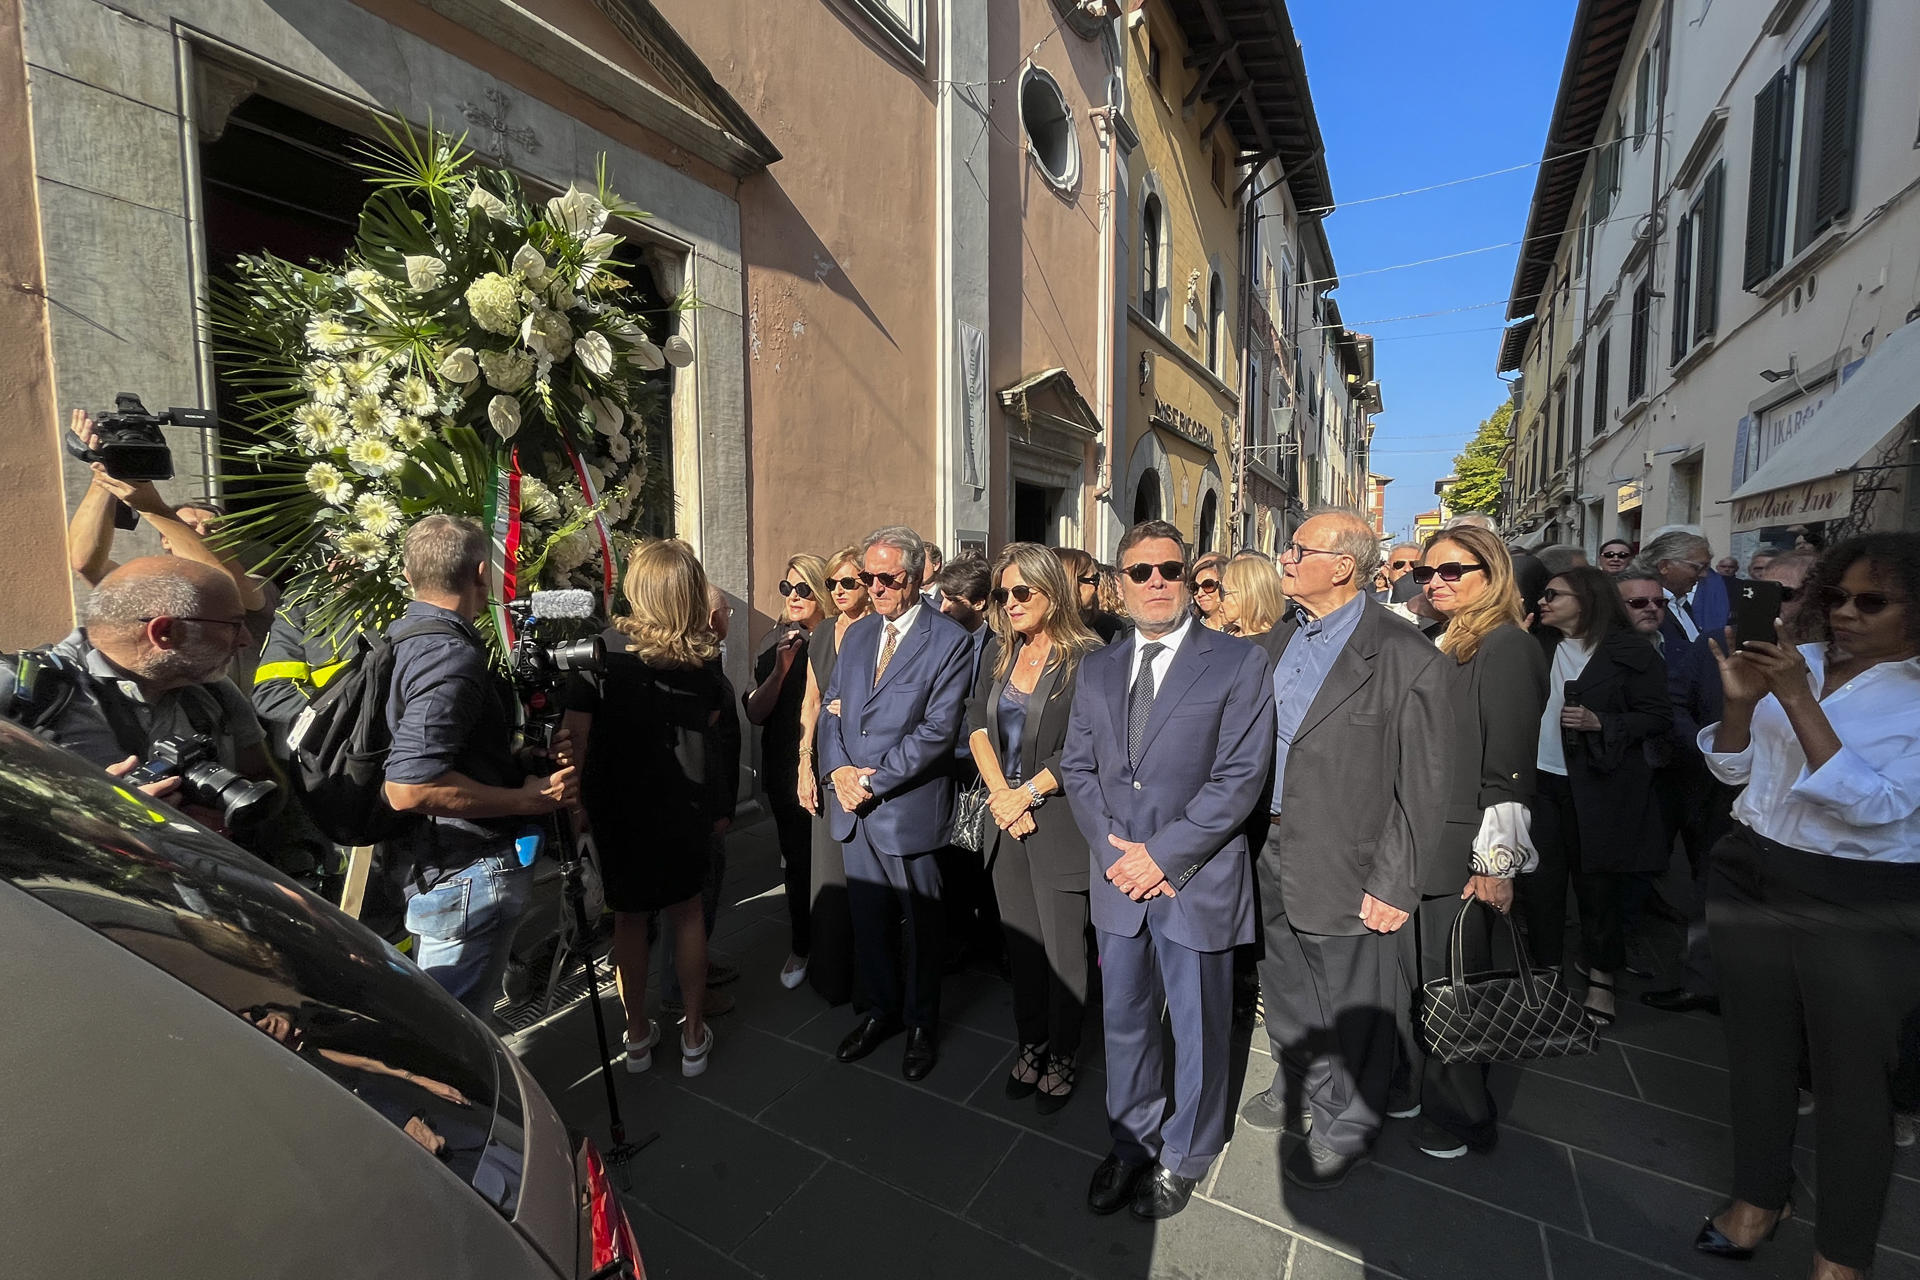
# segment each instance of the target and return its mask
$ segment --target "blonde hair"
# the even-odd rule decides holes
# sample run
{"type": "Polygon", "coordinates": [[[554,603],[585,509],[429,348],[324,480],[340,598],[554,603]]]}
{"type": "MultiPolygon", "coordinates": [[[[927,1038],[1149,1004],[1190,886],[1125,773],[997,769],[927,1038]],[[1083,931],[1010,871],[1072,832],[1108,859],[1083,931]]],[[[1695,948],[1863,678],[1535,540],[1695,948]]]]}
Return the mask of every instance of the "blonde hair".
{"type": "Polygon", "coordinates": [[[1270,630],[1285,613],[1286,599],[1280,574],[1271,562],[1262,557],[1243,556],[1228,560],[1220,573],[1222,583],[1227,593],[1236,599],[1240,616],[1237,621],[1242,636],[1255,636],[1270,630]]]}
{"type": "Polygon", "coordinates": [[[680,667],[698,667],[719,656],[722,647],[712,628],[708,578],[689,544],[679,539],[662,539],[639,543],[631,553],[622,583],[628,611],[615,619],[614,625],[629,638],[629,651],[650,664],[680,667]]]}
{"type": "Polygon", "coordinates": [[[787,562],[786,569],[789,575],[797,575],[811,590],[826,619],[837,617],[837,610],[825,586],[825,581],[828,565],[821,557],[808,553],[798,553],[787,562]]]}
{"type": "Polygon", "coordinates": [[[1464,549],[1484,567],[1488,586],[1478,597],[1449,616],[1438,647],[1464,665],[1474,657],[1483,638],[1501,625],[1521,625],[1525,615],[1516,582],[1511,555],[1497,534],[1473,525],[1461,525],[1436,533],[1422,548],[1422,560],[1441,542],[1452,543],[1464,549]]]}
{"type": "MultiPolygon", "coordinates": [[[[1046,595],[1049,607],[1040,627],[1050,643],[1048,666],[1058,666],[1062,677],[1055,686],[1055,696],[1064,688],[1081,656],[1102,646],[1100,638],[1086,626],[1077,603],[1077,583],[1068,576],[1063,559],[1039,543],[1017,542],[1006,545],[991,566],[990,585],[997,588],[1006,569],[1016,567],[1025,583],[1046,595]]],[[[1002,641],[994,671],[995,680],[1004,679],[1012,667],[1016,649],[1005,605],[989,597],[988,623],[1002,641]]]]}
{"type": "MultiPolygon", "coordinates": [[[[851,564],[856,574],[864,571],[863,552],[857,544],[848,546],[825,559],[826,573],[831,574],[843,564],[851,564]]],[[[842,616],[829,595],[823,602],[829,619],[842,616]]],[[[865,606],[855,617],[860,617],[871,611],[872,606],[870,596],[865,593],[863,588],[863,599],[865,606]]]]}
{"type": "Polygon", "coordinates": [[[1103,564],[1097,566],[1101,581],[1097,589],[1097,606],[1107,612],[1121,618],[1128,617],[1118,569],[1114,565],[1103,564]]]}

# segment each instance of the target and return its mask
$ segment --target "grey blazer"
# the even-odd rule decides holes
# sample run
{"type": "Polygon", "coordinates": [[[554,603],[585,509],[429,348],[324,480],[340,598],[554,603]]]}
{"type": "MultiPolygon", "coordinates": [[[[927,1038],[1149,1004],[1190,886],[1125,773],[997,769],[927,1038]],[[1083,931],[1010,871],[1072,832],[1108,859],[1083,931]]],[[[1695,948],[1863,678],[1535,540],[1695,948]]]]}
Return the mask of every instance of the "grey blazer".
{"type": "MultiPolygon", "coordinates": [[[[1418,869],[1434,859],[1442,838],[1449,796],[1454,718],[1442,656],[1429,638],[1370,598],[1358,623],[1315,697],[1291,744],[1281,785],[1281,823],[1267,827],[1260,858],[1281,896],[1281,905],[1295,929],[1314,934],[1355,936],[1368,932],[1359,916],[1364,894],[1409,912],[1419,905],[1418,869]]],[[[1267,653],[1269,702],[1272,672],[1298,628],[1290,618],[1255,640],[1267,653]]]]}
{"type": "MultiPolygon", "coordinates": [[[[1058,665],[1044,669],[1032,692],[1019,750],[1020,775],[1027,780],[1049,770],[1064,785],[1060,763],[1080,668],[1077,663],[1074,672],[1062,683],[1058,665]]],[[[1086,841],[1077,826],[1063,793],[1054,793],[1041,808],[1032,811],[1036,830],[1024,842],[1029,859],[1058,889],[1087,891],[1089,870],[1086,841]]],[[[993,678],[1002,642],[998,636],[988,639],[981,657],[978,677],[969,705],[965,733],[968,738],[976,730],[985,728],[998,750],[1001,739],[1000,702],[1008,680],[993,678]]],[[[995,826],[989,834],[993,842],[984,853],[990,864],[1000,842],[1011,839],[995,826]]]]}

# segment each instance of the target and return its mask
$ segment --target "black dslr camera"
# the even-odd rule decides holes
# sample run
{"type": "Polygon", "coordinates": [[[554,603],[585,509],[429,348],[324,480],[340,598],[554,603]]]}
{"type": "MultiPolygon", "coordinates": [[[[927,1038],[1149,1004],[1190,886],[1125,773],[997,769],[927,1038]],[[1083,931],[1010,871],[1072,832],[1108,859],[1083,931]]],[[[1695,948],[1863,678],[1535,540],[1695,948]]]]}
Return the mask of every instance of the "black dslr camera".
{"type": "Polygon", "coordinates": [[[149,412],[136,394],[120,392],[113,412],[96,416],[93,429],[101,441],[97,448],[89,448],[70,432],[63,437],[68,452],[84,463],[102,462],[109,476],[122,481],[154,481],[171,479],[174,474],[170,451],[160,429],[167,424],[209,430],[218,426],[217,417],[211,410],[174,407],[158,415],[149,412]]]}
{"type": "Polygon", "coordinates": [[[228,831],[238,831],[266,816],[277,786],[273,782],[249,780],[219,763],[214,742],[205,736],[163,738],[154,742],[149,749],[151,758],[121,780],[134,787],[177,776],[183,781],[177,797],[182,801],[220,812],[228,831]]]}

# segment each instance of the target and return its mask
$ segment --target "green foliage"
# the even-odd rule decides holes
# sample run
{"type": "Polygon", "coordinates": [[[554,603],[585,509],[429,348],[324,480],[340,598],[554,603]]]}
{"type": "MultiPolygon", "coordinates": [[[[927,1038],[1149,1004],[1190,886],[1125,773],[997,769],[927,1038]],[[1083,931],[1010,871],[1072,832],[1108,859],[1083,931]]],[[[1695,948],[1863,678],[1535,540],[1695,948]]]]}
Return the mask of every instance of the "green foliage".
{"type": "Polygon", "coordinates": [[[1503,514],[1501,485],[1506,474],[1500,458],[1506,446],[1506,434],[1515,408],[1510,398],[1480,424],[1473,438],[1454,462],[1456,483],[1446,490],[1443,499],[1447,507],[1454,512],[1482,511],[1497,519],[1503,514]]]}

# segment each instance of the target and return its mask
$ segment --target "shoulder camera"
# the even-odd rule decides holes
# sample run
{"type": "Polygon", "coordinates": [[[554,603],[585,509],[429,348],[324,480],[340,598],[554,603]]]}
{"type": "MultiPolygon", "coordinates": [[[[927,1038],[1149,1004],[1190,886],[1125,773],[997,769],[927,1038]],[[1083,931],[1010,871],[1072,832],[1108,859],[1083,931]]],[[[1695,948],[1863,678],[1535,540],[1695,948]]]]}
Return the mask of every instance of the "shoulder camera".
{"type": "Polygon", "coordinates": [[[217,416],[210,410],[174,407],[161,414],[149,413],[137,395],[122,392],[116,396],[115,410],[95,417],[93,429],[101,442],[93,449],[68,432],[63,439],[69,454],[86,463],[100,462],[111,477],[124,481],[154,481],[171,479],[174,474],[170,451],[160,427],[171,425],[211,430],[217,426],[217,416]]]}

